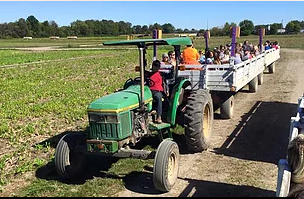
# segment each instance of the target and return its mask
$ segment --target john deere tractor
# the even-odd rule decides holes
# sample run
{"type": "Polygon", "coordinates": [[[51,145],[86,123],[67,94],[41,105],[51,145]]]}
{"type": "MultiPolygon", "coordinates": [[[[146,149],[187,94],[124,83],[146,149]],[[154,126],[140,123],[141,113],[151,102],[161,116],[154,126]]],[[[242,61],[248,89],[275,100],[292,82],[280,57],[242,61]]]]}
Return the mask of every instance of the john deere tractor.
{"type": "MultiPolygon", "coordinates": [[[[169,66],[166,75],[168,78],[169,96],[163,95],[163,123],[159,124],[154,123],[152,111],[154,103],[151,91],[149,87],[153,82],[144,74],[147,69],[146,50],[149,46],[158,45],[172,45],[178,58],[180,54],[180,49],[181,45],[191,45],[193,41],[188,37],[182,37],[180,38],[154,39],[145,39],[105,42],[104,45],[134,45],[138,47],[140,59],[137,69],[140,73],[139,77],[128,79],[121,90],[100,98],[92,102],[87,108],[89,125],[89,133],[70,133],[61,138],[56,148],[55,157],[55,163],[56,169],[59,175],[66,178],[73,178],[84,169],[85,157],[86,153],[95,153],[104,156],[127,158],[154,159],[153,174],[153,179],[155,188],[163,192],[167,192],[171,190],[176,181],[179,168],[179,148],[177,144],[173,139],[171,128],[175,128],[177,124],[183,126],[185,130],[185,140],[188,147],[192,152],[200,152],[207,149],[210,139],[213,116],[213,110],[211,96],[207,90],[192,90],[191,80],[178,77],[179,67],[175,67],[169,66]],[[143,136],[150,136],[153,134],[157,134],[161,140],[156,151],[140,150],[133,148],[143,136]]],[[[177,59],[177,66],[180,64],[177,59]]]]}

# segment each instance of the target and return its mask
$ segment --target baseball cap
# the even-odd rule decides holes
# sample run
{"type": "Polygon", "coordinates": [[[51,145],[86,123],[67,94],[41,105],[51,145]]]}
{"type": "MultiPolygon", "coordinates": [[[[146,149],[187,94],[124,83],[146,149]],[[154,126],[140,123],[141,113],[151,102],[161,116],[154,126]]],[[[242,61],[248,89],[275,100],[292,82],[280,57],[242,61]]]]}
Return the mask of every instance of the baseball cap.
{"type": "Polygon", "coordinates": [[[167,57],[168,57],[168,54],[167,53],[163,53],[162,56],[162,58],[167,57]]]}

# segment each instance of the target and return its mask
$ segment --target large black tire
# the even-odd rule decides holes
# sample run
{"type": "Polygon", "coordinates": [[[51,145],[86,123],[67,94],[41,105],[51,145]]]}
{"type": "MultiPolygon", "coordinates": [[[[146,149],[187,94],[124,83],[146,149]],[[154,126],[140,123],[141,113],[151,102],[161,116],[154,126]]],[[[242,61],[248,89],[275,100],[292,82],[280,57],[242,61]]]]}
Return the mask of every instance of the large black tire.
{"type": "Polygon", "coordinates": [[[80,174],[83,170],[85,166],[85,156],[81,153],[78,151],[77,153],[75,150],[76,147],[83,146],[86,144],[86,139],[83,135],[74,133],[70,133],[62,137],[58,143],[56,148],[55,155],[55,167],[57,172],[59,176],[64,178],[69,179],[77,177],[77,174],[80,174]]]}
{"type": "Polygon", "coordinates": [[[271,74],[273,74],[275,71],[275,62],[274,62],[268,66],[269,72],[271,74]]]}
{"type": "Polygon", "coordinates": [[[231,119],[233,115],[234,103],[234,97],[233,95],[229,98],[221,105],[220,110],[221,117],[224,119],[231,119]]]}
{"type": "Polygon", "coordinates": [[[153,177],[154,185],[156,189],[162,192],[167,192],[171,190],[175,183],[177,179],[179,168],[179,149],[177,144],[173,141],[166,139],[162,141],[158,147],[155,157],[154,162],[153,173],[153,177]]]}
{"type": "Polygon", "coordinates": [[[250,81],[248,85],[249,85],[249,91],[252,92],[257,92],[258,86],[258,78],[256,77],[254,78],[250,81]]]}
{"type": "Polygon", "coordinates": [[[212,131],[213,117],[213,105],[210,93],[206,90],[202,89],[196,90],[198,91],[193,91],[188,98],[188,101],[186,107],[184,123],[185,131],[186,143],[189,150],[193,152],[201,152],[209,147],[211,138],[212,131]]]}
{"type": "Polygon", "coordinates": [[[263,83],[263,72],[261,72],[258,76],[258,85],[262,85],[263,83]]]}

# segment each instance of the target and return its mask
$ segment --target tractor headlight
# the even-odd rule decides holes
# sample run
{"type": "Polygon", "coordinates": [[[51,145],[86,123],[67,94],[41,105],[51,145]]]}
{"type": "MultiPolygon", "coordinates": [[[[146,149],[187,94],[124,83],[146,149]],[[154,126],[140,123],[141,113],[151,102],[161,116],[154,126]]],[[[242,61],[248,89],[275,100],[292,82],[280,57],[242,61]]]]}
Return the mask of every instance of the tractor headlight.
{"type": "Polygon", "coordinates": [[[89,121],[92,122],[105,122],[106,120],[105,116],[96,114],[90,114],[89,117],[89,121]]]}
{"type": "Polygon", "coordinates": [[[106,118],[106,122],[111,123],[117,123],[118,122],[117,117],[116,115],[107,115],[106,118]]]}
{"type": "Polygon", "coordinates": [[[117,123],[118,121],[117,115],[106,115],[92,114],[93,113],[89,114],[89,121],[92,122],[110,123],[117,123]]]}

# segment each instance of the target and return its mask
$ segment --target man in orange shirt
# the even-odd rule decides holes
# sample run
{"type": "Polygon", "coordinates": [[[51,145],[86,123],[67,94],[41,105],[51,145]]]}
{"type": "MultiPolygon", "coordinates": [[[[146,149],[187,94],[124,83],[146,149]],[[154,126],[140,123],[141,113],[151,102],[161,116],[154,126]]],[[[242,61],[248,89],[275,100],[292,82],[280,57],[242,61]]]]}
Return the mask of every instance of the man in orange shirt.
{"type": "Polygon", "coordinates": [[[197,51],[193,46],[193,44],[191,45],[187,45],[187,47],[182,53],[183,63],[186,64],[200,65],[200,63],[198,63],[199,57],[200,57],[198,52],[197,51]]]}

